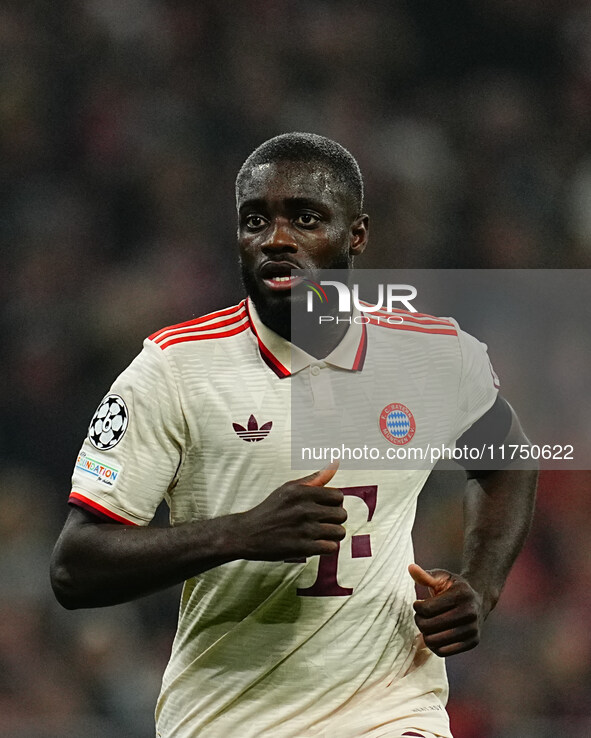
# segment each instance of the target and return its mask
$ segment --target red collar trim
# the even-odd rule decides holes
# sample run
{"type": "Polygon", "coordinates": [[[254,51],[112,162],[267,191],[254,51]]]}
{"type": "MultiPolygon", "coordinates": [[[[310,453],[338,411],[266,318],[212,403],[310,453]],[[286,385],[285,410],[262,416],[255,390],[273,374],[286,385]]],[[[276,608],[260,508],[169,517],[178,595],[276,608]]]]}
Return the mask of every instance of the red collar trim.
{"type": "Polygon", "coordinates": [[[366,356],[367,350],[367,328],[365,322],[362,325],[362,333],[359,345],[352,368],[353,371],[361,371],[363,368],[366,356]]]}
{"type": "Polygon", "coordinates": [[[290,372],[271,352],[264,344],[257,331],[251,316],[248,299],[246,302],[246,308],[250,327],[257,340],[260,353],[262,358],[278,377],[283,378],[290,376],[290,372]]]}
{"type": "MultiPolygon", "coordinates": [[[[257,340],[259,350],[263,360],[278,377],[283,378],[291,376],[290,370],[285,366],[278,359],[264,343],[257,330],[251,314],[249,300],[246,300],[245,304],[250,328],[257,340]]],[[[361,327],[361,336],[352,366],[350,368],[351,371],[361,371],[364,365],[367,352],[368,338],[367,331],[367,327],[364,322],[361,327]]]]}

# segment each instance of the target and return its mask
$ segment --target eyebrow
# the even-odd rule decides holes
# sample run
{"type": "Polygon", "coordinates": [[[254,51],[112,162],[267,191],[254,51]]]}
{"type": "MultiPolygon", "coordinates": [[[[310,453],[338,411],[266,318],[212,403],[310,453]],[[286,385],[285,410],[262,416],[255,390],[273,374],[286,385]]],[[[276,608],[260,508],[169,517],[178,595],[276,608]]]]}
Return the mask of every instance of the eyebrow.
{"type": "MultiPolygon", "coordinates": [[[[324,211],[328,210],[328,206],[320,200],[308,197],[291,197],[285,199],[283,202],[292,207],[299,208],[308,207],[324,211]]],[[[262,198],[253,198],[242,203],[238,209],[241,214],[244,210],[253,208],[260,209],[264,209],[268,202],[262,198]]]]}

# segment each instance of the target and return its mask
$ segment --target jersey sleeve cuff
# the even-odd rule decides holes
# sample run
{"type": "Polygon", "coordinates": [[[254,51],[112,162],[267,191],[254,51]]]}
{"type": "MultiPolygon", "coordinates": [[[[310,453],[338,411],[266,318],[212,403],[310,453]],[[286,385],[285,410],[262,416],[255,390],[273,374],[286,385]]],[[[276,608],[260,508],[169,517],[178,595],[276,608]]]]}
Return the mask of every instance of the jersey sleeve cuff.
{"type": "Polygon", "coordinates": [[[127,513],[124,516],[104,505],[104,500],[100,503],[93,499],[86,493],[82,493],[76,490],[72,490],[69,497],[68,502],[110,522],[116,522],[128,525],[146,525],[145,521],[135,519],[127,513]]]}

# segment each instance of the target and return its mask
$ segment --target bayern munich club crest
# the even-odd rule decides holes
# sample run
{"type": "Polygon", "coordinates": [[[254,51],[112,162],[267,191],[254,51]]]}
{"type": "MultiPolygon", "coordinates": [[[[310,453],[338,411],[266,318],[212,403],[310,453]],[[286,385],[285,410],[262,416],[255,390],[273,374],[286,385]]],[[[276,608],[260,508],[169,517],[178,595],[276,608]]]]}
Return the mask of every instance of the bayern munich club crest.
{"type": "Polygon", "coordinates": [[[385,438],[391,443],[397,445],[406,445],[413,437],[416,430],[416,425],[414,417],[412,413],[405,405],[398,403],[391,403],[384,408],[380,414],[379,421],[380,429],[385,438]]]}
{"type": "Polygon", "coordinates": [[[93,446],[100,450],[108,450],[117,445],[122,438],[128,426],[128,411],[124,401],[119,395],[109,394],[100,404],[91,421],[88,432],[88,437],[93,446]]]}

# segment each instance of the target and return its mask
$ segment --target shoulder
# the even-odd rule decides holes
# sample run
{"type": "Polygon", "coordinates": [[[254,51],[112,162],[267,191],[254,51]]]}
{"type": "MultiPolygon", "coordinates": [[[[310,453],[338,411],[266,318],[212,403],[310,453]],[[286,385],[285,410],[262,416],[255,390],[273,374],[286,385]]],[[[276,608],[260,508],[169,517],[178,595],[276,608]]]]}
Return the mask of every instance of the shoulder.
{"type": "MultiPolygon", "coordinates": [[[[363,314],[367,320],[367,324],[383,330],[395,331],[398,335],[406,333],[448,336],[458,337],[460,330],[456,321],[448,317],[439,317],[421,313],[394,309],[390,310],[382,309],[370,312],[364,309],[363,314]]],[[[371,308],[372,306],[362,301],[360,303],[362,308],[371,308]]]]}
{"type": "Polygon", "coordinates": [[[239,304],[198,317],[185,322],[165,327],[149,336],[146,340],[164,351],[169,347],[181,344],[211,341],[237,335],[251,327],[245,299],[239,304]]]}

